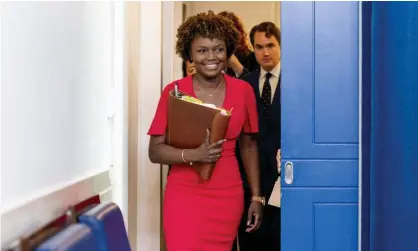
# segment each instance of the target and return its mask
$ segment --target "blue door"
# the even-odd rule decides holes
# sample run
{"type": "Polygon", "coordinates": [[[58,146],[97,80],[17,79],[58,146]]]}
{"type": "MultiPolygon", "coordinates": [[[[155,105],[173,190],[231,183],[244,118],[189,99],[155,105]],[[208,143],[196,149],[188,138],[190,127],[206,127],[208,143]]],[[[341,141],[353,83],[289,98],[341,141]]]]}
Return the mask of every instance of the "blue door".
{"type": "Polygon", "coordinates": [[[282,2],[282,150],[282,224],[282,251],[357,251],[358,241],[358,152],[359,69],[358,2],[282,2]]]}

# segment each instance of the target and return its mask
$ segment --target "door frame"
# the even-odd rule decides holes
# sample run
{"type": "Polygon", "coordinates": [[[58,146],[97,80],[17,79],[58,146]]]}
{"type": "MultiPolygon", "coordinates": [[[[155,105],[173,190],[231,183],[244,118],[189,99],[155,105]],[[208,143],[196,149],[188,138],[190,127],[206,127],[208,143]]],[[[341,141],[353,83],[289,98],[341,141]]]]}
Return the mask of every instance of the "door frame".
{"type": "Polygon", "coordinates": [[[148,155],[149,136],[147,134],[150,125],[154,117],[156,108],[161,94],[162,72],[162,2],[156,1],[141,2],[135,1],[125,1],[125,32],[126,36],[125,47],[125,71],[127,75],[128,95],[128,107],[127,111],[129,115],[128,128],[128,196],[128,235],[132,250],[160,250],[161,232],[161,217],[160,213],[161,205],[161,166],[150,162],[148,155]]]}
{"type": "Polygon", "coordinates": [[[363,21],[362,12],[362,1],[358,1],[358,19],[359,17],[358,24],[358,49],[359,47],[358,54],[358,61],[359,59],[358,68],[359,66],[358,73],[358,84],[359,96],[358,126],[359,130],[358,131],[359,135],[358,136],[358,251],[362,251],[362,174],[363,170],[362,161],[362,113],[363,105],[362,107],[363,102],[362,95],[363,84],[362,79],[362,70],[363,66],[362,64],[363,60],[362,53],[362,43],[363,39],[362,34],[362,19],[363,21]]]}

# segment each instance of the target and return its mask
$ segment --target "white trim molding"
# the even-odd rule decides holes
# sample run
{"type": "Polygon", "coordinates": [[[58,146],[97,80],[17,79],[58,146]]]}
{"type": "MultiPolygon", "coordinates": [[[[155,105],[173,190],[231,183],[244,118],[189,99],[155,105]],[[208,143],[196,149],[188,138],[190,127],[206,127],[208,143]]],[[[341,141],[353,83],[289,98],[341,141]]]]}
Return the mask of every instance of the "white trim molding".
{"type": "Polygon", "coordinates": [[[26,234],[37,229],[63,214],[67,210],[69,206],[77,204],[99,193],[101,201],[106,201],[110,199],[111,189],[110,179],[108,170],[105,170],[62,186],[62,188],[52,189],[52,192],[31,200],[27,203],[1,213],[1,245],[2,249],[7,247],[23,234],[26,234]]]}
{"type": "Polygon", "coordinates": [[[137,199],[138,207],[138,219],[137,246],[136,250],[144,251],[153,250],[160,250],[161,232],[161,202],[160,198],[161,188],[161,169],[160,165],[151,163],[149,159],[148,152],[149,137],[147,133],[155,114],[157,106],[161,93],[162,72],[161,74],[162,64],[162,2],[154,1],[148,1],[146,2],[140,2],[139,11],[139,53],[138,57],[139,63],[138,104],[138,191],[137,199]]]}
{"type": "Polygon", "coordinates": [[[139,26],[139,10],[140,2],[125,2],[125,31],[126,37],[125,42],[126,54],[125,61],[127,74],[128,92],[128,175],[128,219],[129,223],[128,228],[128,235],[132,250],[137,250],[138,226],[138,204],[139,182],[138,178],[139,162],[139,148],[138,139],[139,129],[138,125],[139,121],[138,103],[139,73],[139,35],[140,31],[139,26]]]}
{"type": "Polygon", "coordinates": [[[112,134],[112,147],[110,168],[112,187],[112,196],[113,200],[120,208],[124,217],[125,227],[128,229],[128,144],[128,87],[125,64],[125,1],[121,0],[113,1],[113,14],[112,61],[112,85],[110,89],[111,100],[110,104],[109,119],[111,120],[112,134]]]}

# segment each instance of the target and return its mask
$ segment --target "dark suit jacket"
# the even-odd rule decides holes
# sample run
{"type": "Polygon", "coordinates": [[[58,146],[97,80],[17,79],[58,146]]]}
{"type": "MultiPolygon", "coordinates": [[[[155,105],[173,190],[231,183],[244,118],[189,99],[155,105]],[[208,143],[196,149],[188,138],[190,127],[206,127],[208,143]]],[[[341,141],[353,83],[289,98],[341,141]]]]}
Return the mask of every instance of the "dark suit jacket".
{"type": "MultiPolygon", "coordinates": [[[[260,183],[262,194],[267,199],[269,198],[273,189],[275,182],[279,175],[277,168],[277,162],[276,158],[277,152],[281,147],[281,116],[280,87],[281,79],[279,76],[278,84],[273,98],[272,105],[268,119],[264,118],[262,102],[260,97],[261,95],[259,88],[259,81],[260,71],[254,71],[242,77],[242,79],[249,83],[253,88],[256,98],[259,121],[259,133],[257,139],[259,153],[260,173],[260,183]]],[[[241,158],[239,148],[237,144],[237,152],[236,152],[245,189],[249,190],[250,189],[241,158]]]]}

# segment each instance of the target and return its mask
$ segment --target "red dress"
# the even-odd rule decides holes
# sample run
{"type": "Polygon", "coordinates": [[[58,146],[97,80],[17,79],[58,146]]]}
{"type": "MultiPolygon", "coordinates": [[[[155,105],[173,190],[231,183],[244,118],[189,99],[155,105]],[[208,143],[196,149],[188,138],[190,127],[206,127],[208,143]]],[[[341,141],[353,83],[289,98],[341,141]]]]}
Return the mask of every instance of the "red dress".
{"type": "MultiPolygon", "coordinates": [[[[215,166],[210,180],[204,183],[200,183],[196,172],[188,164],[173,165],[168,176],[163,205],[163,217],[165,236],[168,251],[230,251],[235,237],[237,233],[244,206],[244,200],[241,176],[235,154],[236,141],[242,131],[249,133],[258,133],[258,121],[255,97],[251,86],[244,81],[224,75],[226,85],[225,96],[223,107],[229,110],[233,107],[232,113],[226,135],[227,140],[223,145],[222,155],[215,166]]],[[[174,87],[174,83],[170,83],[164,90],[160,99],[155,116],[148,133],[150,135],[162,135],[166,132],[167,122],[167,112],[168,94],[174,87]]],[[[177,81],[180,90],[196,97],[190,76],[177,81]]]]}

